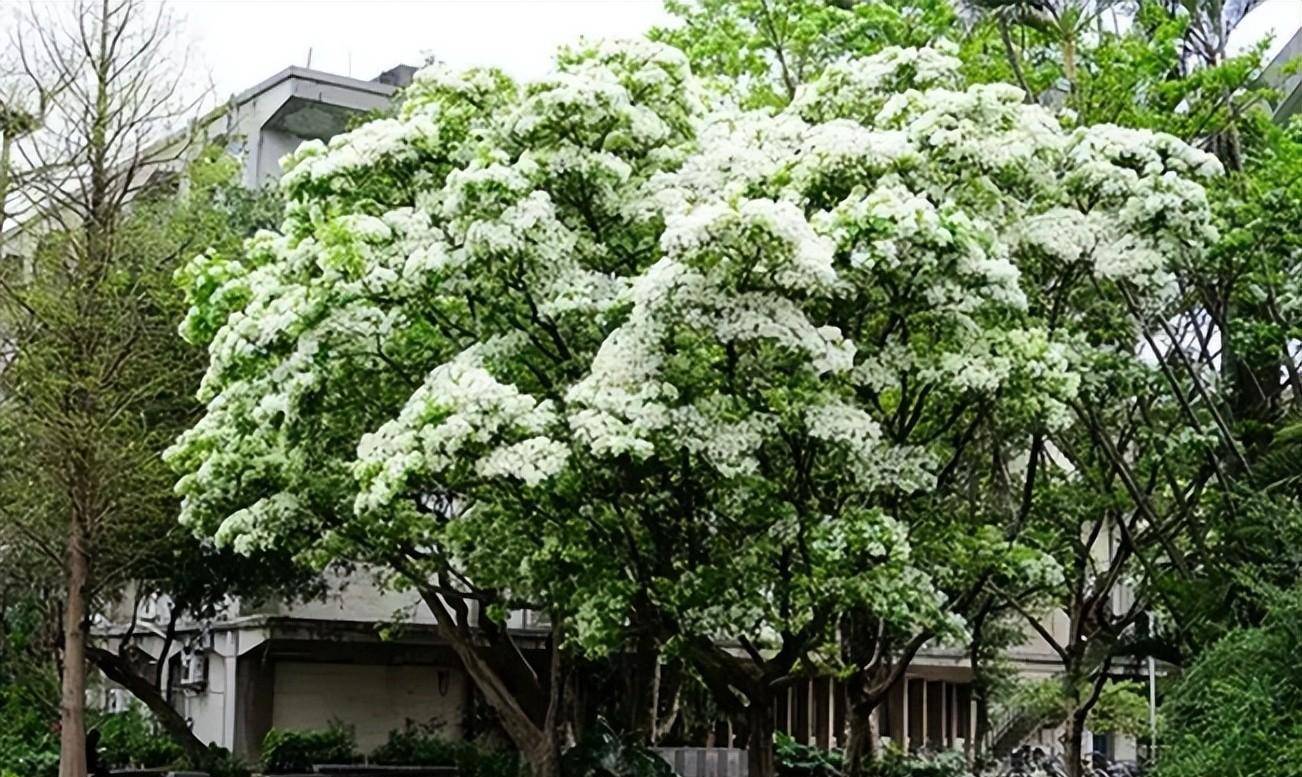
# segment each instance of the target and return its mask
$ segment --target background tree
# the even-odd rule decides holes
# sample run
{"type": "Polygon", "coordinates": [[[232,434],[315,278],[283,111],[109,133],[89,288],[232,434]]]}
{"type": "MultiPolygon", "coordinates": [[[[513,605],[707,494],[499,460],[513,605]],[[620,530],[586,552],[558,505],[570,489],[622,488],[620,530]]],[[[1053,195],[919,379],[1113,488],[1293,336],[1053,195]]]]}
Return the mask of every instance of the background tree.
{"type": "MultiPolygon", "coordinates": [[[[267,554],[243,556],[196,538],[175,520],[179,504],[174,495],[163,493],[159,522],[148,529],[158,534],[153,541],[135,549],[131,571],[123,583],[107,590],[95,602],[129,624],[114,648],[92,645],[87,648],[91,664],[147,707],[195,768],[203,768],[217,755],[190,730],[188,722],[173,708],[164,676],[178,624],[214,619],[232,597],[249,603],[273,596],[290,599],[319,593],[321,579],[286,559],[267,554]],[[158,657],[143,652],[134,642],[138,604],[148,597],[163,597],[167,604],[166,636],[158,657]]],[[[202,282],[186,276],[186,266],[194,255],[237,252],[246,237],[279,221],[282,205],[274,191],[245,189],[240,162],[216,144],[192,148],[182,170],[135,197],[119,231],[119,242],[142,266],[154,268],[159,295],[155,315],[163,324],[179,322],[185,314],[184,296],[167,283],[175,275],[187,283],[202,282]]],[[[201,406],[184,395],[198,385],[203,368],[203,354],[173,334],[172,348],[165,353],[167,361],[154,364],[152,368],[169,374],[168,393],[177,392],[176,404],[169,415],[160,415],[152,422],[164,431],[145,442],[156,446],[161,436],[176,434],[195,419],[201,406]]]]}
{"type": "Polygon", "coordinates": [[[674,26],[653,29],[649,37],[680,48],[689,58],[698,76],[721,79],[717,84],[736,91],[745,107],[782,106],[792,101],[798,86],[813,81],[829,64],[875,53],[889,46],[925,46],[953,32],[959,20],[951,0],[885,0],[870,2],[855,0],[744,0],[740,3],[717,0],[669,0],[665,8],[678,19],[674,26]]]}
{"type": "Polygon", "coordinates": [[[5,257],[5,238],[19,215],[20,204],[17,192],[24,187],[24,179],[36,173],[19,164],[17,157],[17,145],[38,129],[52,97],[63,85],[52,77],[50,83],[43,82],[41,75],[25,71],[15,52],[22,49],[11,39],[10,46],[0,63],[0,257],[5,257]]]}
{"type": "Polygon", "coordinates": [[[64,87],[47,105],[40,129],[13,146],[25,178],[16,194],[26,208],[23,229],[35,250],[28,266],[7,264],[3,284],[4,327],[11,355],[2,376],[6,427],[14,431],[5,452],[4,522],[8,533],[29,553],[47,558],[62,570],[65,605],[60,656],[62,676],[60,775],[74,777],[85,775],[85,706],[88,624],[94,602],[129,580],[149,548],[155,547],[175,515],[167,471],[156,456],[189,403],[186,372],[171,369],[185,360],[166,307],[170,268],[160,267],[129,242],[129,205],[160,184],[157,174],[184,151],[184,141],[164,148],[150,144],[179,125],[193,105],[182,96],[183,65],[170,60],[170,21],[163,10],[149,11],[140,3],[102,1],[41,9],[41,15],[22,19],[18,55],[31,73],[45,74],[64,87]]]}

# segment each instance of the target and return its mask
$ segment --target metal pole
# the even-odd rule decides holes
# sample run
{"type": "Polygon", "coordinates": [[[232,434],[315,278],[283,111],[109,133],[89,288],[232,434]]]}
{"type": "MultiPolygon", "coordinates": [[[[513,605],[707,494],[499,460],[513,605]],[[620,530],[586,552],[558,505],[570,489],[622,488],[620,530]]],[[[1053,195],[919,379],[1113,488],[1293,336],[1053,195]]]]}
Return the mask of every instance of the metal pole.
{"type": "Polygon", "coordinates": [[[1156,690],[1155,665],[1155,659],[1150,655],[1147,660],[1148,666],[1149,692],[1149,715],[1150,737],[1149,757],[1151,764],[1156,764],[1157,744],[1156,690]]]}

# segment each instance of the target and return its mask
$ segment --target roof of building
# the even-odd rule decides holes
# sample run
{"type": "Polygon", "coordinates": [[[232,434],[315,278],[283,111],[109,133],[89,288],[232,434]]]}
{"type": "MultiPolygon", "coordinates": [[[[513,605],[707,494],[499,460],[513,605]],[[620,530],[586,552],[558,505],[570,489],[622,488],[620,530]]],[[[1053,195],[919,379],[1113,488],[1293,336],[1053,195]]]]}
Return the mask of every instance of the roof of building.
{"type": "Polygon", "coordinates": [[[1277,121],[1285,121],[1302,110],[1302,72],[1288,68],[1290,64],[1302,57],[1302,28],[1298,29],[1264,70],[1263,79],[1281,93],[1272,113],[1277,121]]]}

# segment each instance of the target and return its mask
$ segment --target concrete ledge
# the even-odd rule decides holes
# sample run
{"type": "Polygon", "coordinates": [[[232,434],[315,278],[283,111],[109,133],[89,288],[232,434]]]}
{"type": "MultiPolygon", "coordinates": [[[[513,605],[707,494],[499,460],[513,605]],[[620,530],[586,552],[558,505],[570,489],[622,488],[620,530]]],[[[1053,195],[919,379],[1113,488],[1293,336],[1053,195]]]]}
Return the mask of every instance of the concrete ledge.
{"type": "Polygon", "coordinates": [[[380,765],[337,765],[323,764],[314,766],[315,775],[334,775],[340,777],[453,777],[460,772],[456,766],[402,766],[380,765]]]}

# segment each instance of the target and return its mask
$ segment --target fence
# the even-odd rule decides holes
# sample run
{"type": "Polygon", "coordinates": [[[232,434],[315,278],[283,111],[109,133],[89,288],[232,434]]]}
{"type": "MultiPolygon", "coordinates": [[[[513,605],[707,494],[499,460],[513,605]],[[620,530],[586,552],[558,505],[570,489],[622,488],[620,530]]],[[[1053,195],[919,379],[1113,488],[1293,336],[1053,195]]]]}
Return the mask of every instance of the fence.
{"type": "Polygon", "coordinates": [[[737,748],[713,748],[680,747],[676,748],[655,748],[656,752],[671,765],[679,777],[748,777],[748,766],[746,750],[737,748]]]}

